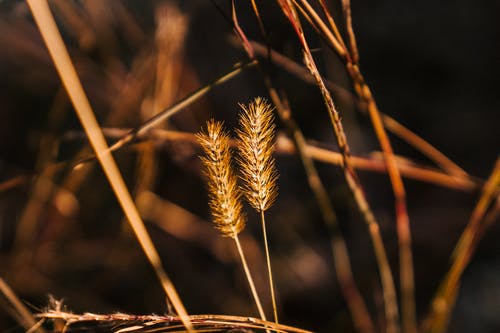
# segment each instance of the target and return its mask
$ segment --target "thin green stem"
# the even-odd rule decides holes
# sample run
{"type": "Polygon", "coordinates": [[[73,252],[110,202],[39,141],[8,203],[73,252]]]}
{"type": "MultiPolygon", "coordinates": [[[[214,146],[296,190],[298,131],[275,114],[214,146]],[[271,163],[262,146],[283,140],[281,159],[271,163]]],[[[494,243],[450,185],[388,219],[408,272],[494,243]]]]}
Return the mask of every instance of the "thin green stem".
{"type": "Polygon", "coordinates": [[[271,292],[271,296],[274,314],[274,319],[276,324],[278,324],[277,305],[276,307],[275,291],[273,279],[269,250],[267,238],[267,233],[266,229],[265,216],[264,211],[261,210],[260,212],[264,241],[268,274],[269,280],[269,284],[271,292]]]}

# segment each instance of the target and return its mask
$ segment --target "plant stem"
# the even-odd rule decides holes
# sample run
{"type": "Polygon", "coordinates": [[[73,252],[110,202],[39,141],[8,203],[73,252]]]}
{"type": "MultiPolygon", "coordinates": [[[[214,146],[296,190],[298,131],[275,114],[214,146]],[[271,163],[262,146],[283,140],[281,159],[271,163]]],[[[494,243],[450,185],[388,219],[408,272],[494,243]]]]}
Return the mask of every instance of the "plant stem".
{"type": "Polygon", "coordinates": [[[271,290],[271,295],[274,314],[274,319],[276,324],[278,324],[277,305],[276,307],[275,291],[271,266],[268,243],[267,239],[267,235],[264,210],[263,212],[262,209],[260,212],[264,241],[268,273],[270,290],[271,290]]]}
{"type": "Polygon", "coordinates": [[[82,86],[78,76],[49,7],[47,1],[28,0],[27,2],[33,16],[55,65],[59,75],[91,144],[114,193],[124,212],[147,258],[151,264],[167,296],[167,301],[171,301],[181,320],[188,332],[193,332],[193,328],[186,310],[172,282],[163,268],[160,257],[148,233],[133,201],[122,176],[111,153],[82,86]]]}
{"type": "Polygon", "coordinates": [[[452,254],[452,263],[450,268],[445,277],[440,284],[439,288],[432,302],[430,312],[424,322],[423,327],[424,332],[440,333],[446,330],[459,289],[462,275],[473,255],[477,244],[481,235],[481,228],[486,222],[491,224],[491,220],[485,220],[485,215],[491,203],[495,198],[499,199],[500,197],[498,190],[500,183],[500,158],[499,158],[488,180],[483,187],[483,191],[473,211],[468,224],[461,236],[452,254]]]}
{"type": "Polygon", "coordinates": [[[290,108],[282,101],[276,90],[272,85],[268,76],[264,75],[266,85],[280,117],[283,122],[288,129],[295,145],[295,148],[302,162],[309,185],[314,194],[329,233],[334,265],[337,273],[337,278],[343,295],[350,311],[354,325],[360,333],[371,333],[375,332],[373,323],[364,301],[353,277],[349,255],[344,238],[338,226],[337,217],[331,202],[329,195],[320,178],[311,156],[308,152],[308,146],[306,141],[302,132],[292,117],[290,108]]]}
{"type": "Polygon", "coordinates": [[[239,240],[238,234],[235,231],[234,234],[233,238],[236,244],[238,251],[244,270],[246,276],[255,302],[260,316],[262,320],[267,321],[266,317],[261,304],[260,299],[257,293],[254,282],[249,269],[244,253],[239,240]]]}

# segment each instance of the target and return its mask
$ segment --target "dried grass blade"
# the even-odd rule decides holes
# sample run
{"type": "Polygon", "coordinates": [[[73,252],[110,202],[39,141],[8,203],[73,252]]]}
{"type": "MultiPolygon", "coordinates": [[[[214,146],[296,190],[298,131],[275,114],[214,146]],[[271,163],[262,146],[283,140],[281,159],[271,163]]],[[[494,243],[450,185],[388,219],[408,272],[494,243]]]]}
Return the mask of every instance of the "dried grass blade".
{"type": "Polygon", "coordinates": [[[465,269],[471,260],[481,232],[482,223],[483,219],[488,225],[492,223],[491,219],[498,215],[498,201],[500,201],[500,158],[499,158],[489,178],[483,188],[482,194],[472,213],[468,224],[466,228],[463,232],[457,245],[452,255],[452,264],[441,284],[431,304],[431,310],[424,322],[424,331],[433,332],[433,333],[442,332],[446,330],[455,301],[455,297],[458,293],[461,277],[465,269]],[[492,201],[497,197],[497,204],[492,211],[492,215],[488,219],[484,219],[485,214],[492,201]]]}
{"type": "Polygon", "coordinates": [[[288,18],[291,24],[294,28],[303,47],[304,57],[304,61],[314,78],[320,90],[327,108],[337,141],[342,157],[342,165],[344,176],[357,204],[359,209],[367,223],[374,248],[378,266],[380,272],[383,291],[388,332],[399,332],[399,316],[396,298],[396,293],[392,274],[383,242],[380,233],[379,226],[362,190],[359,181],[350,161],[350,153],[345,133],[338,112],[318,70],[303,32],[295,10],[290,2],[285,0],[278,0],[283,12],[288,18]]]}
{"type": "Polygon", "coordinates": [[[314,9],[307,0],[293,0],[294,3],[302,10],[309,15],[312,20],[324,36],[329,43],[331,45],[341,58],[345,59],[348,54],[347,50],[345,49],[345,45],[336,38],[325,23],[314,9]]]}
{"type": "Polygon", "coordinates": [[[89,140],[119,202],[148,259],[153,267],[167,295],[188,331],[193,331],[188,315],[170,279],[164,270],[159,256],[145,227],[117,166],[110,152],[90,105],[55,22],[47,2],[43,0],[27,0],[28,4],[62,81],[66,89],[79,118],[88,136],[89,140]]]}
{"type": "MultiPolygon", "coordinates": [[[[451,175],[464,179],[469,177],[467,172],[427,141],[388,115],[380,112],[384,126],[389,131],[416,149],[451,175]]],[[[280,53],[271,49],[271,58],[275,64],[284,69],[288,72],[308,83],[315,84],[314,78],[306,68],[280,53]]],[[[348,101],[354,102],[359,110],[366,112],[367,104],[360,101],[348,90],[328,80],[324,79],[325,84],[329,90],[331,90],[336,97],[348,101]]],[[[267,48],[258,42],[250,40],[250,42],[256,54],[262,56],[267,56],[267,48]]]]}
{"type": "Polygon", "coordinates": [[[333,207],[328,193],[322,182],[314,163],[311,155],[308,151],[308,146],[306,141],[302,132],[292,117],[289,106],[283,102],[274,88],[270,83],[270,80],[266,80],[268,83],[268,90],[280,117],[287,127],[293,139],[295,145],[295,149],[298,153],[303,164],[309,185],[318,203],[325,224],[330,234],[330,240],[335,269],[337,273],[337,277],[341,290],[351,314],[354,325],[361,333],[371,333],[375,331],[372,319],[369,313],[365,302],[354,279],[351,267],[349,255],[345,241],[341,231],[338,226],[337,217],[333,207]]]}
{"type": "Polygon", "coordinates": [[[46,331],[41,327],[37,327],[37,323],[34,318],[31,312],[29,311],[16,294],[4,280],[4,279],[0,277],[0,291],[6,298],[13,308],[13,310],[16,315],[16,319],[20,321],[19,323],[27,330],[33,330],[40,333],[45,333],[46,331]]]}
{"type": "Polygon", "coordinates": [[[359,55],[353,28],[352,23],[350,0],[342,0],[342,5],[347,28],[347,33],[349,37],[350,51],[351,56],[346,66],[349,74],[354,84],[355,90],[358,95],[367,105],[367,110],[380,145],[382,149],[385,162],[386,162],[388,175],[392,186],[395,199],[396,222],[399,246],[400,261],[400,275],[402,326],[404,332],[413,333],[417,333],[416,317],[415,294],[415,287],[410,224],[406,201],[406,194],[400,171],[397,166],[392,147],[390,141],[383,124],[379,110],[368,86],[365,82],[359,68],[359,55]]]}

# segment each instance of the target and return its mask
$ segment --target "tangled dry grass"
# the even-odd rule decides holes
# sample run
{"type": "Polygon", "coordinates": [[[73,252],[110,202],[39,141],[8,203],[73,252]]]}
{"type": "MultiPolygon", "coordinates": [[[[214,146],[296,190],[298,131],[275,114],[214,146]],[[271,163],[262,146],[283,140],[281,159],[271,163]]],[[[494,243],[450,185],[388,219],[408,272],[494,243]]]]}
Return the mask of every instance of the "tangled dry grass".
{"type": "MultiPolygon", "coordinates": [[[[483,239],[490,246],[500,211],[500,166],[497,140],[475,141],[493,134],[485,121],[477,132],[466,133],[472,122],[456,121],[439,127],[441,115],[426,104],[414,111],[423,122],[398,121],[388,113],[410,120],[409,112],[395,112],[390,101],[399,100],[366,78],[385,85],[375,74],[365,75],[362,60],[384,68],[381,77],[404,66],[391,52],[389,59],[369,59],[378,53],[366,51],[363,24],[356,30],[356,9],[362,12],[364,7],[349,1],[302,0],[203,2],[192,1],[124,2],[32,0],[0,2],[0,43],[6,46],[0,53],[0,75],[1,143],[0,301],[2,330],[52,331],[155,332],[193,331],[270,332],[344,331],[371,332],[445,332],[481,322],[482,332],[500,327],[498,320],[461,320],[458,315],[469,303],[460,300],[482,283],[463,279],[483,239]],[[418,134],[436,126],[444,147],[456,131],[466,138],[473,153],[485,153],[457,163],[418,134]],[[67,299],[67,306],[82,314],[74,314],[58,300],[44,307],[48,294],[67,299]],[[236,247],[210,227],[207,205],[218,230],[233,239],[236,247]],[[196,134],[210,117],[205,131],[196,134]],[[143,314],[164,311],[164,316],[143,314]]],[[[496,296],[484,301],[484,316],[500,304],[496,296]]],[[[478,89],[487,96],[489,85],[485,74],[478,89]]],[[[435,71],[427,71],[426,83],[433,83],[435,71]]],[[[434,5],[425,11],[432,18],[434,5]]],[[[496,276],[492,267],[487,276],[496,276]]]]}

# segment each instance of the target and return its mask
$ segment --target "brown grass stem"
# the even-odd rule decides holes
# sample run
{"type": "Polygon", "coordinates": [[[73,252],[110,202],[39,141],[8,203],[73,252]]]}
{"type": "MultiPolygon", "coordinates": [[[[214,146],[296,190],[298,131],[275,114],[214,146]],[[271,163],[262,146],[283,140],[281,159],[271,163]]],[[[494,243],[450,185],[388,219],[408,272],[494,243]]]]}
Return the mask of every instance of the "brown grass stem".
{"type": "Polygon", "coordinates": [[[350,152],[343,126],[340,120],[340,116],[336,108],[330,93],[326,87],[322,78],[317,68],[313,57],[301,27],[300,21],[294,8],[290,1],[282,0],[278,0],[283,12],[288,19],[295,31],[303,48],[304,60],[306,66],[314,77],[317,85],[323,97],[324,102],[330,118],[339,149],[342,155],[342,167],[344,176],[359,209],[368,227],[373,244],[378,267],[380,274],[384,299],[386,320],[387,322],[387,332],[393,333],[399,331],[399,317],[395,287],[390,266],[377,222],[363,192],[355,171],[350,162],[350,152]]]}
{"type": "MultiPolygon", "coordinates": [[[[484,181],[479,179],[468,176],[451,176],[441,171],[431,167],[412,163],[407,160],[403,157],[396,155],[398,167],[402,175],[406,178],[447,188],[467,192],[473,192],[479,188],[484,181]]],[[[151,131],[148,135],[143,137],[144,140],[153,140],[158,142],[173,141],[179,141],[192,143],[193,145],[197,144],[195,134],[187,132],[183,132],[168,130],[156,129],[151,131]]],[[[304,137],[306,153],[314,160],[319,162],[341,166],[342,164],[342,155],[338,152],[323,148],[311,143],[307,143],[304,137]]],[[[351,164],[356,170],[383,173],[387,173],[387,168],[383,160],[375,156],[371,157],[366,157],[351,155],[351,164]]],[[[297,149],[294,146],[293,142],[283,135],[279,135],[275,149],[275,153],[287,155],[297,153],[297,149]]],[[[112,138],[121,137],[130,131],[129,129],[107,128],[103,128],[104,133],[107,137],[112,138]]],[[[9,181],[6,181],[4,190],[22,184],[22,180],[17,177],[9,181]]],[[[80,138],[80,134],[76,132],[68,132],[66,136],[68,140],[80,138]]],[[[231,146],[236,147],[236,141],[230,141],[231,146]]]]}
{"type": "Polygon", "coordinates": [[[342,57],[346,57],[347,53],[345,49],[345,45],[336,38],[334,32],[333,34],[325,23],[320,17],[319,15],[309,3],[307,0],[293,0],[294,3],[300,8],[304,10],[310,17],[320,32],[324,34],[329,41],[331,41],[332,45],[337,53],[342,57]]]}
{"type": "MultiPolygon", "coordinates": [[[[380,112],[384,126],[389,131],[419,151],[451,175],[456,176],[466,176],[467,172],[427,141],[388,115],[380,112]]],[[[306,68],[280,53],[271,49],[270,51],[273,63],[307,83],[316,84],[315,79],[306,68]]],[[[363,102],[348,90],[330,81],[323,78],[326,86],[336,97],[345,101],[354,102],[359,110],[363,112],[367,112],[367,104],[363,102]]],[[[267,58],[268,48],[257,42],[251,40],[250,42],[256,54],[267,58]]]]}
{"type": "Polygon", "coordinates": [[[500,195],[498,195],[495,201],[494,205],[484,218],[483,222],[478,230],[477,235],[474,239],[474,242],[473,247],[476,248],[478,244],[479,241],[487,230],[493,223],[497,221],[500,215],[500,195]]]}
{"type": "MultiPolygon", "coordinates": [[[[410,163],[402,157],[396,156],[399,169],[402,175],[406,178],[464,192],[473,192],[479,188],[484,181],[480,179],[468,176],[451,176],[441,171],[428,166],[410,163]]],[[[191,143],[197,145],[195,134],[187,132],[157,129],[153,129],[146,135],[141,136],[142,140],[152,140],[160,143],[167,141],[178,141],[191,143]]],[[[342,162],[342,157],[340,153],[327,149],[319,147],[311,143],[306,143],[307,154],[314,160],[325,163],[341,166],[342,162]]],[[[374,157],[366,157],[351,155],[351,161],[352,165],[356,170],[382,173],[386,173],[387,169],[383,161],[374,157]]],[[[24,185],[39,173],[29,175],[17,176],[0,183],[0,192],[4,192],[17,187],[24,185]]],[[[286,155],[298,153],[293,143],[286,136],[279,135],[275,149],[276,153],[286,155]]],[[[120,138],[130,132],[130,129],[114,128],[102,128],[104,135],[109,138],[120,138]]],[[[64,169],[69,165],[75,165],[75,163],[69,162],[59,162],[46,167],[46,168],[54,172],[64,169]]],[[[77,131],[70,131],[65,134],[64,140],[68,140],[83,139],[85,135],[77,131]]],[[[77,163],[81,165],[95,161],[95,157],[91,158],[79,159],[77,163]]],[[[231,141],[231,145],[236,146],[235,142],[231,141]]],[[[128,146],[121,146],[121,149],[128,146]]]]}
{"type": "MultiPolygon", "coordinates": [[[[108,148],[110,152],[114,152],[124,147],[145,135],[151,130],[162,122],[167,120],[174,115],[187,107],[209,92],[214,87],[227,81],[233,78],[239,74],[245,69],[253,66],[257,64],[257,61],[252,61],[242,64],[238,64],[234,66],[235,68],[206,85],[193,92],[173,105],[163,110],[144,122],[144,123],[132,129],[128,129],[127,133],[122,134],[115,143],[108,148]]],[[[80,167],[84,164],[95,160],[97,156],[94,155],[72,162],[71,167],[75,169],[80,167]]],[[[50,167],[57,169],[68,166],[65,163],[59,163],[50,167]]],[[[2,190],[2,186],[0,183],[0,193],[2,190]]]]}
{"type": "Polygon", "coordinates": [[[241,73],[245,69],[255,65],[257,61],[251,61],[243,64],[237,64],[234,69],[231,70],[210,83],[200,88],[173,105],[159,112],[139,126],[130,131],[127,135],[115,143],[110,147],[111,151],[115,151],[121,147],[132,141],[136,138],[146,133],[147,131],[156,126],[161,122],[165,121],[197,100],[208,93],[212,88],[229,80],[241,73]]]}
{"type": "Polygon", "coordinates": [[[273,309],[274,317],[274,321],[277,325],[279,323],[278,319],[278,315],[276,301],[274,281],[273,276],[270,257],[269,251],[269,247],[267,237],[267,232],[266,227],[265,216],[264,211],[260,210],[260,216],[263,233],[264,242],[265,246],[266,261],[268,273],[269,284],[271,292],[271,297],[273,309]]]}
{"type": "MultiPolygon", "coordinates": [[[[413,258],[411,246],[411,234],[409,216],[407,210],[406,197],[406,193],[400,172],[388,136],[382,123],[381,117],[374,99],[367,85],[365,84],[360,72],[351,75],[355,83],[355,89],[362,99],[364,99],[368,105],[368,112],[374,129],[380,145],[382,149],[384,158],[387,168],[387,172],[392,186],[395,199],[396,222],[400,253],[400,278],[402,318],[403,332],[416,333],[416,320],[414,275],[413,268],[413,258]]],[[[357,68],[356,65],[350,68],[357,68]]]]}
{"type": "MultiPolygon", "coordinates": [[[[458,291],[462,274],[469,263],[474,253],[479,237],[483,220],[488,224],[492,224],[491,217],[485,218],[485,214],[492,201],[496,198],[500,201],[500,158],[499,158],[489,178],[485,184],[481,195],[472,213],[467,226],[463,232],[458,243],[455,248],[452,255],[452,263],[450,268],[440,285],[436,294],[431,304],[431,309],[429,314],[424,322],[424,330],[433,333],[443,332],[446,330],[458,291]]],[[[491,216],[497,215],[495,207],[491,216]]]]}
{"type": "Polygon", "coordinates": [[[351,9],[350,0],[342,0],[342,8],[343,10],[347,33],[349,41],[350,53],[350,58],[347,59],[356,64],[359,63],[359,54],[353,27],[352,26],[352,22],[351,9]]]}
{"type": "Polygon", "coordinates": [[[467,177],[468,173],[427,141],[388,115],[381,112],[380,113],[385,128],[415,148],[432,161],[444,171],[445,171],[452,176],[463,177],[467,177]]]}
{"type": "Polygon", "coordinates": [[[28,331],[33,331],[41,333],[46,333],[45,329],[39,326],[32,314],[19,298],[16,294],[4,280],[4,279],[0,277],[0,291],[11,305],[13,309],[13,315],[15,315],[15,319],[28,331]]]}
{"type": "Polygon", "coordinates": [[[173,284],[163,268],[161,260],[145,227],[117,166],[109,150],[99,125],[96,119],[61,36],[47,2],[43,0],[28,0],[28,5],[56,67],[58,73],[68,94],[77,114],[108,180],[138,240],[153,268],[168,298],[177,312],[188,331],[193,331],[188,315],[181,301],[173,284]]]}
{"type": "Polygon", "coordinates": [[[346,58],[346,67],[353,83],[355,92],[367,105],[367,109],[376,135],[382,150],[388,173],[395,199],[395,208],[399,250],[402,327],[404,332],[411,333],[417,333],[415,297],[415,287],[410,224],[406,200],[406,194],[400,171],[399,171],[390,141],[382,121],[380,112],[370,89],[364,79],[359,67],[359,54],[352,24],[350,0],[342,0],[342,4],[346,26],[347,33],[349,38],[350,56],[346,58]]]}
{"type": "Polygon", "coordinates": [[[251,274],[241,245],[239,239],[238,235],[235,231],[233,238],[236,244],[236,245],[246,277],[253,297],[258,310],[259,315],[263,321],[267,321],[260,299],[256,290],[255,284],[251,274]]]}
{"type": "Polygon", "coordinates": [[[328,7],[328,5],[325,0],[320,0],[318,1],[325,15],[334,35],[337,40],[341,45],[344,50],[347,50],[347,48],[340,32],[335,21],[332,16],[328,7]]]}
{"type": "MultiPolygon", "coordinates": [[[[133,315],[121,313],[105,314],[86,313],[80,314],[52,310],[48,312],[37,314],[35,317],[45,319],[59,319],[65,321],[67,327],[76,324],[81,324],[85,322],[115,322],[125,324],[129,321],[131,325],[137,325],[137,322],[143,322],[145,326],[146,324],[156,322],[160,324],[164,323],[166,326],[164,331],[178,332],[183,327],[175,325],[180,321],[178,317],[172,316],[146,315],[133,315]]],[[[191,321],[196,328],[209,326],[218,327],[222,330],[227,329],[263,329],[268,328],[274,332],[291,333],[313,333],[310,331],[286,325],[261,320],[261,319],[250,317],[224,315],[202,314],[200,315],[190,315],[191,321]]],[[[129,330],[135,332],[140,332],[143,327],[139,325],[136,330],[129,330]]]]}
{"type": "Polygon", "coordinates": [[[357,286],[353,276],[349,255],[345,241],[341,231],[338,226],[337,217],[331,202],[329,195],[320,178],[312,158],[307,151],[307,143],[302,132],[293,118],[289,107],[285,105],[274,88],[271,84],[270,80],[266,76],[265,81],[274,104],[282,121],[286,126],[294,142],[295,149],[298,153],[304,167],[309,186],[313,193],[320,209],[325,224],[329,233],[334,264],[340,288],[351,314],[354,325],[361,333],[370,333],[375,332],[374,326],[364,300],[357,286]]]}

